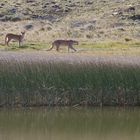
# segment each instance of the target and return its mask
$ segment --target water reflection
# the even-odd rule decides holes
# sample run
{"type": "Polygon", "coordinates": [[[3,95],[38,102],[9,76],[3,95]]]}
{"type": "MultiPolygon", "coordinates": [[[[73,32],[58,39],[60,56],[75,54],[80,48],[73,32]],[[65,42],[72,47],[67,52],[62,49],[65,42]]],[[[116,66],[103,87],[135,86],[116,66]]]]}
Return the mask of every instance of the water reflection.
{"type": "Polygon", "coordinates": [[[72,108],[35,108],[31,109],[16,109],[12,110],[2,109],[0,111],[0,140],[139,140],[140,134],[140,122],[139,120],[140,116],[140,112],[139,108],[80,108],[76,109],[72,108]]]}

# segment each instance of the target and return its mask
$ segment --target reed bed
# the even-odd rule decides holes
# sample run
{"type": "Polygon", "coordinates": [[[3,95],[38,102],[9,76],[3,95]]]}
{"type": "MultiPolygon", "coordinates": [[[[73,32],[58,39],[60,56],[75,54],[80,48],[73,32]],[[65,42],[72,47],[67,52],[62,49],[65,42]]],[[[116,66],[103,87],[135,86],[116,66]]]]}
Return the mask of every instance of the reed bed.
{"type": "Polygon", "coordinates": [[[126,58],[126,63],[121,59],[118,61],[112,59],[109,61],[95,57],[76,57],[73,55],[66,56],[64,55],[49,56],[26,54],[14,55],[17,53],[8,54],[8,57],[5,57],[5,54],[1,54],[0,61],[0,106],[67,106],[90,105],[98,105],[96,106],[110,105],[114,106],[119,105],[140,105],[140,67],[139,62],[128,61],[128,58],[126,58]]]}

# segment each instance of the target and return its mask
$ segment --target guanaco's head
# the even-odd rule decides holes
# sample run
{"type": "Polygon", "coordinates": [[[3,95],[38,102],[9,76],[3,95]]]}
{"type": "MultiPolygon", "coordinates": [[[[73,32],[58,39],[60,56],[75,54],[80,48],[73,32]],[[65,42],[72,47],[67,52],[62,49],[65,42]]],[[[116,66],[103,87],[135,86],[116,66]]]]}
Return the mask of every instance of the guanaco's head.
{"type": "Polygon", "coordinates": [[[24,36],[25,35],[25,31],[21,32],[21,35],[24,36]]]}
{"type": "Polygon", "coordinates": [[[72,40],[72,41],[74,45],[78,45],[80,43],[78,41],[74,40],[72,40]]]}

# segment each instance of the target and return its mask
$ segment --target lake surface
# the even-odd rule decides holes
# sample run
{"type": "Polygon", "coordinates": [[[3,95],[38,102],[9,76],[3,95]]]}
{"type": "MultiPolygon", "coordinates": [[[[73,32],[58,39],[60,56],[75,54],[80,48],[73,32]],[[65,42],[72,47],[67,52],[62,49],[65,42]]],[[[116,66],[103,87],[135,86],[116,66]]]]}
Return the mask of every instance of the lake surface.
{"type": "Polygon", "coordinates": [[[0,140],[140,140],[140,108],[114,108],[108,107],[106,108],[43,108],[9,109],[0,109],[0,140]]]}

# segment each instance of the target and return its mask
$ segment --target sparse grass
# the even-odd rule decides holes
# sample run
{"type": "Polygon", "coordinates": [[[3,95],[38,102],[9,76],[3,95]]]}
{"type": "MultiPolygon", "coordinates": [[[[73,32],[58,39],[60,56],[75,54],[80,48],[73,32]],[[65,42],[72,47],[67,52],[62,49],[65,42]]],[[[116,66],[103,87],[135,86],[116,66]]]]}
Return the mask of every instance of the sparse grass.
{"type": "Polygon", "coordinates": [[[3,59],[3,61],[0,61],[0,106],[29,106],[52,105],[140,105],[140,65],[126,65],[110,63],[81,62],[73,63],[69,63],[66,61],[62,62],[52,61],[34,61],[30,60],[26,61],[19,61],[15,58],[12,62],[7,59],[3,59]]]}
{"type": "MultiPolygon", "coordinates": [[[[129,43],[123,42],[104,42],[90,43],[79,41],[80,44],[75,46],[74,46],[77,50],[76,54],[77,53],[87,54],[104,55],[130,55],[139,56],[140,54],[140,42],[127,42],[129,43]]],[[[26,43],[21,47],[19,48],[17,43],[16,42],[14,43],[10,43],[10,47],[4,46],[1,45],[0,48],[1,50],[6,51],[40,51],[45,51],[49,48],[51,47],[51,42],[49,43],[36,43],[38,42],[30,43],[31,42],[26,43]]],[[[67,47],[65,46],[61,46],[60,48],[60,52],[63,53],[67,52],[67,47]]],[[[55,46],[54,49],[51,51],[49,52],[53,52],[56,51],[56,50],[55,46]]]]}

